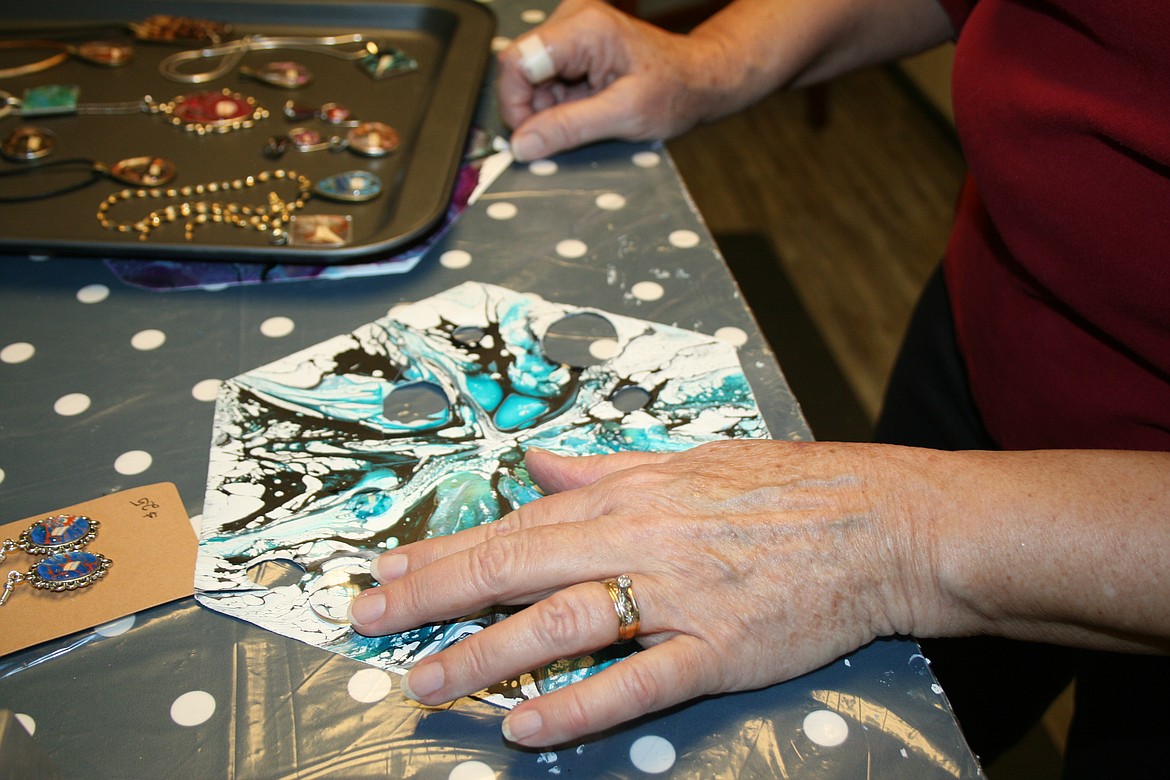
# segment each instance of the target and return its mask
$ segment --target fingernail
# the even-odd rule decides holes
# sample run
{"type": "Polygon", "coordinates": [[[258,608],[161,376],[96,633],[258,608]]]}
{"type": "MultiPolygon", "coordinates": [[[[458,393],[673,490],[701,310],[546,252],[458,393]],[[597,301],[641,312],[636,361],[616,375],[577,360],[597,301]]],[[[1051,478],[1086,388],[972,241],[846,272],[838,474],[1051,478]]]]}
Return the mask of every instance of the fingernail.
{"type": "Polygon", "coordinates": [[[526,132],[513,135],[510,144],[513,156],[517,161],[522,162],[530,161],[539,157],[543,153],[544,145],[542,140],[536,133],[526,132]]]}
{"type": "Polygon", "coordinates": [[[418,666],[411,669],[399,682],[405,696],[413,700],[417,701],[438,691],[444,684],[445,676],[442,664],[435,662],[418,666]]]}
{"type": "Polygon", "coordinates": [[[543,723],[542,718],[539,712],[531,709],[526,709],[521,711],[514,711],[504,718],[502,725],[502,731],[506,740],[514,742],[530,737],[541,730],[543,723]]]}
{"type": "Polygon", "coordinates": [[[386,583],[402,577],[407,572],[407,557],[401,553],[391,555],[382,555],[374,559],[371,566],[371,575],[380,583],[386,583]]]}
{"type": "Polygon", "coordinates": [[[367,625],[381,618],[386,608],[386,603],[381,593],[363,593],[352,600],[349,607],[349,623],[357,625],[367,625]]]}

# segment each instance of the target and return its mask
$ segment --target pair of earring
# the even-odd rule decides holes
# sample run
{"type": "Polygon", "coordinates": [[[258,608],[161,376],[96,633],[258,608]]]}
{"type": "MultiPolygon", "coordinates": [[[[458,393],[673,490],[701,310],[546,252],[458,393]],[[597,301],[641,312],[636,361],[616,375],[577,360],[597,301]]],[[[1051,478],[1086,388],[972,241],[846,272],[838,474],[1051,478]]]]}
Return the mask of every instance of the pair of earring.
{"type": "Polygon", "coordinates": [[[19,551],[35,556],[46,556],[25,572],[13,571],[8,573],[0,599],[0,606],[4,605],[17,585],[26,581],[35,588],[57,592],[77,590],[92,584],[106,575],[112,563],[110,559],[100,554],[82,549],[95,538],[100,523],[86,516],[65,514],[51,516],[38,521],[22,532],[17,540],[4,540],[0,545],[0,564],[4,561],[9,553],[19,551]]]}

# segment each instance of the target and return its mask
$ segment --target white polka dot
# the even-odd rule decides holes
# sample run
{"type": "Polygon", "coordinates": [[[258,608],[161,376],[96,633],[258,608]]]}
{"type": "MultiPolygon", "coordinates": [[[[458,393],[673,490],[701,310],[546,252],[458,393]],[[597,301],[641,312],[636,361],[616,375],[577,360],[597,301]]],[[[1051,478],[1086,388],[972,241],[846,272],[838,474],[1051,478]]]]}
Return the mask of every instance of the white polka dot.
{"type": "Polygon", "coordinates": [[[487,764],[479,761],[465,761],[455,766],[449,774],[449,780],[494,780],[497,776],[496,772],[487,764]]]}
{"type": "Polygon", "coordinates": [[[98,303],[104,301],[109,295],[110,291],[107,286],[100,284],[92,284],[79,289],[76,295],[78,301],[82,303],[89,304],[98,303]]]}
{"type": "Polygon", "coordinates": [[[4,470],[0,467],[0,483],[3,483],[4,480],[6,475],[4,470]]]}
{"type": "Polygon", "coordinates": [[[91,400],[87,395],[80,393],[70,393],[59,398],[54,404],[54,411],[61,416],[74,416],[83,413],[88,410],[91,404],[91,400]]]}
{"type": "Polygon", "coordinates": [[[661,284],[651,281],[643,281],[635,284],[631,287],[631,293],[635,298],[645,301],[653,301],[661,299],[664,295],[665,291],[661,284]]]}
{"type": "Polygon", "coordinates": [[[215,698],[205,691],[196,690],[182,694],[172,704],[170,710],[170,716],[177,725],[189,727],[199,725],[207,721],[214,713],[216,706],[215,698]]]}
{"type": "Polygon", "coordinates": [[[684,230],[676,230],[671,232],[668,237],[669,243],[676,248],[692,248],[696,246],[700,243],[700,236],[694,231],[682,229],[684,230]]]}
{"type": "Polygon", "coordinates": [[[932,683],[931,688],[932,692],[940,696],[943,692],[943,688],[937,683],[932,683]]]}
{"type": "Polygon", "coordinates": [[[486,212],[490,218],[498,220],[509,220],[516,216],[518,209],[514,204],[507,202],[495,202],[487,207],[486,212]]]}
{"type": "Polygon", "coordinates": [[[135,334],[131,339],[131,344],[133,348],[141,351],[148,351],[156,349],[162,346],[166,340],[166,336],[163,331],[155,329],[145,329],[135,334]]]}
{"type": "Polygon", "coordinates": [[[503,36],[496,36],[492,38],[491,45],[491,50],[496,53],[501,52],[509,46],[512,42],[510,38],[503,36]]]}
{"type": "Polygon", "coordinates": [[[203,380],[197,383],[192,387],[191,394],[196,400],[208,402],[216,400],[219,388],[222,384],[221,380],[212,378],[203,380]]]}
{"type": "Polygon", "coordinates": [[[30,736],[34,736],[36,729],[36,722],[32,717],[24,713],[15,713],[14,716],[17,721],[20,722],[23,727],[30,736]]]}
{"type": "Polygon", "coordinates": [[[619,350],[619,344],[615,339],[598,339],[590,343],[589,348],[590,355],[601,360],[606,360],[611,358],[618,354],[619,350]]]}
{"type": "Polygon", "coordinates": [[[848,735],[848,723],[838,714],[828,710],[817,710],[810,713],[804,718],[802,726],[804,733],[813,742],[824,747],[834,747],[843,743],[848,735]]]}
{"type": "Polygon", "coordinates": [[[260,330],[263,335],[272,338],[279,338],[284,337],[293,332],[295,325],[292,319],[284,316],[276,316],[265,320],[260,326],[260,330]]]}
{"type": "Polygon", "coordinates": [[[365,668],[352,675],[348,683],[348,693],[354,700],[364,703],[372,703],[383,700],[392,689],[392,681],[389,673],[377,668],[365,668]]]}
{"type": "Polygon", "coordinates": [[[635,165],[642,168],[652,168],[658,166],[662,160],[658,153],[651,151],[642,151],[633,155],[632,160],[635,165]]]}
{"type": "Polygon", "coordinates": [[[454,270],[466,268],[471,264],[472,258],[471,254],[463,250],[450,250],[440,255],[440,263],[443,267],[454,270]]]}
{"type": "Polygon", "coordinates": [[[128,615],[128,616],[112,621],[103,624],[95,627],[94,632],[99,635],[105,637],[112,637],[119,636],[130,630],[134,626],[136,619],[134,615],[128,615]]]}
{"type": "Polygon", "coordinates": [[[626,200],[621,194],[609,192],[599,195],[595,200],[595,205],[599,208],[612,211],[624,208],[626,204],[626,200]]]}
{"type": "Polygon", "coordinates": [[[529,165],[529,172],[537,176],[549,176],[555,174],[559,168],[555,161],[547,159],[534,160],[529,165]]]}
{"type": "Polygon", "coordinates": [[[630,759],[634,766],[641,771],[652,774],[657,774],[667,771],[674,765],[676,758],[676,752],[674,746],[667,740],[658,736],[644,736],[634,742],[629,750],[630,759]]]}
{"type": "Polygon", "coordinates": [[[588,246],[583,242],[576,239],[567,239],[557,243],[555,250],[558,255],[567,259],[574,259],[582,257],[588,252],[588,246]]]}
{"type": "Polygon", "coordinates": [[[114,465],[115,470],[119,473],[127,476],[140,474],[149,469],[152,464],[152,457],[148,452],[141,450],[133,450],[124,453],[117,458],[114,465]]]}
{"type": "Polygon", "coordinates": [[[543,22],[547,16],[546,12],[540,9],[527,9],[521,12],[520,17],[523,22],[530,24],[539,24],[543,22]]]}
{"type": "Polygon", "coordinates": [[[725,326],[717,330],[714,335],[719,340],[737,347],[742,346],[748,341],[748,337],[747,333],[738,327],[730,326],[725,326]]]}
{"type": "Polygon", "coordinates": [[[32,344],[25,342],[14,342],[0,349],[0,361],[11,364],[15,364],[24,362],[32,358],[35,353],[35,348],[32,344]]]}

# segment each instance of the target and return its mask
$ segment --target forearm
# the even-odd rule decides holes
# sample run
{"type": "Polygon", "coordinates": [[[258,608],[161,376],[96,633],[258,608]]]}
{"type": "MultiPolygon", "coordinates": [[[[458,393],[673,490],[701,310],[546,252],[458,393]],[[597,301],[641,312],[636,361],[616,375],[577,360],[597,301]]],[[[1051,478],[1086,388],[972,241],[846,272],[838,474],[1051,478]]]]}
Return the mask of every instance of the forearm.
{"type": "Polygon", "coordinates": [[[717,72],[723,100],[712,99],[708,120],[742,109],[774,89],[785,86],[805,86],[852,70],[921,51],[950,39],[954,34],[948,17],[936,0],[890,0],[883,2],[857,0],[737,0],[696,28],[689,37],[712,55],[705,67],[717,72]]]}
{"type": "Polygon", "coordinates": [[[933,616],[920,615],[925,624],[914,629],[923,636],[986,633],[1023,639],[1122,651],[1170,652],[1170,454],[1110,451],[1046,451],[1042,452],[939,454],[956,460],[946,499],[932,510],[922,537],[932,539],[942,611],[933,616]]]}

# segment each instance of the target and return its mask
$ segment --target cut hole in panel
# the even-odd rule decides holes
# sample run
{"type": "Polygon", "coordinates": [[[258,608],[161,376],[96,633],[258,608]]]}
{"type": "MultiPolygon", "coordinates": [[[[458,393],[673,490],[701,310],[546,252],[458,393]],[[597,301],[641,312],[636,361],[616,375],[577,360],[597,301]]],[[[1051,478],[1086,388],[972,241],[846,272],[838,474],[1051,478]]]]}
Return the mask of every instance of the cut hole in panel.
{"type": "Polygon", "coordinates": [[[567,316],[552,324],[543,338],[543,345],[546,356],[551,360],[579,368],[602,364],[614,351],[607,346],[616,343],[617,333],[612,323],[603,317],[592,313],[581,313],[567,316]],[[594,348],[600,342],[605,342],[605,348],[594,348]]]}
{"type": "Polygon", "coordinates": [[[285,559],[263,561],[247,568],[247,577],[256,584],[269,589],[299,584],[305,573],[305,569],[296,562],[285,559]]]}
{"type": "Polygon", "coordinates": [[[390,421],[406,424],[422,421],[433,421],[445,418],[449,412],[450,406],[445,393],[436,385],[424,382],[418,382],[396,388],[389,393],[383,403],[383,416],[390,421]]]}
{"type": "Polygon", "coordinates": [[[651,394],[641,387],[634,385],[629,385],[616,389],[610,397],[611,404],[621,412],[632,412],[646,407],[650,402],[652,398],[651,394]]]}
{"type": "Polygon", "coordinates": [[[324,563],[325,570],[316,580],[307,592],[309,608],[320,618],[334,624],[348,624],[348,611],[350,602],[363,590],[377,585],[370,575],[370,561],[364,557],[346,556],[324,563]]]}
{"type": "Polygon", "coordinates": [[[486,332],[483,328],[475,326],[461,326],[452,331],[452,339],[456,342],[466,347],[476,347],[486,334],[486,332]]]}

